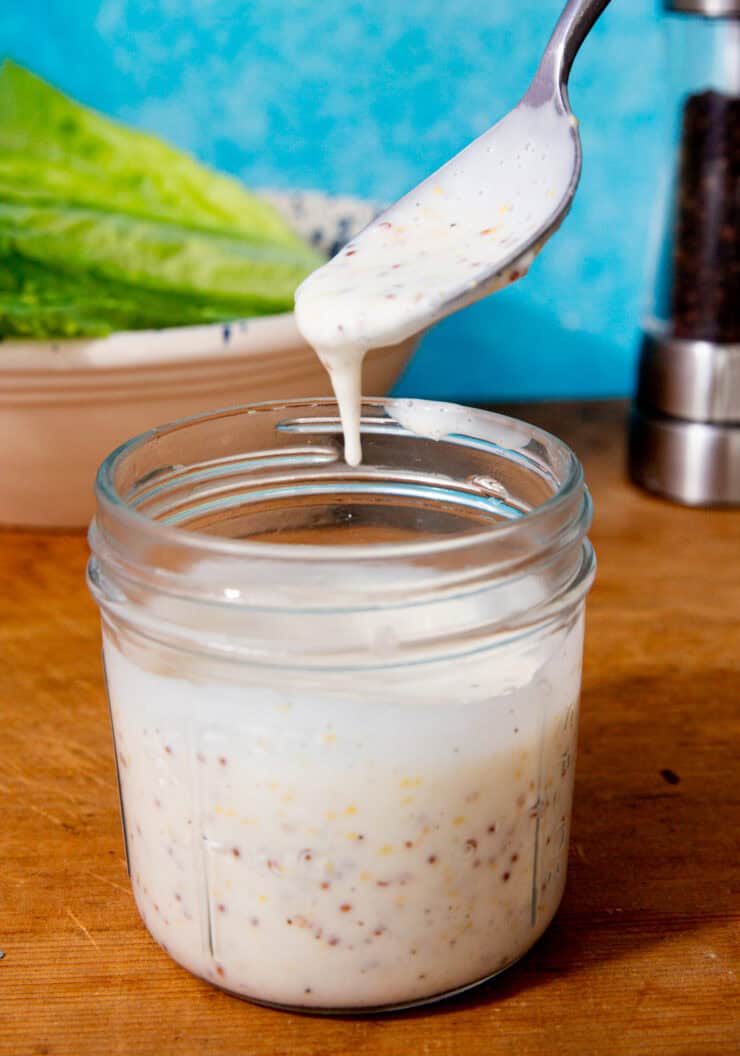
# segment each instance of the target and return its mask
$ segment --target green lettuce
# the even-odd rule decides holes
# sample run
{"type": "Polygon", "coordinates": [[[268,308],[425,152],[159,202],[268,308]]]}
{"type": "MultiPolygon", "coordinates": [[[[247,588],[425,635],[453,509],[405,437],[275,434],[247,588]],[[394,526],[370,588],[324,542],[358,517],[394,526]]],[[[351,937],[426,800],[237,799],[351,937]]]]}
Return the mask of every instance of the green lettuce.
{"type": "Polygon", "coordinates": [[[234,180],[210,170],[155,137],[125,127],[78,104],[23,68],[7,61],[0,68],[0,336],[93,336],[121,330],[217,321],[291,310],[295,286],[323,260],[293,233],[274,210],[234,180]]]}

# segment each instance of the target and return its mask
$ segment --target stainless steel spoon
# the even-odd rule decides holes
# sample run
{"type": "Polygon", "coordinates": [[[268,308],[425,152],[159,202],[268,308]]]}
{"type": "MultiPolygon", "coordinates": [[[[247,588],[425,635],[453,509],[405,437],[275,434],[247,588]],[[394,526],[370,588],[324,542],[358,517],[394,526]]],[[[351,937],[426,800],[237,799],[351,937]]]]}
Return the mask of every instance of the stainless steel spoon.
{"type": "Polygon", "coordinates": [[[299,328],[331,369],[331,349],[366,348],[394,344],[525,274],[536,254],[562,222],[571,205],[580,178],[582,156],[578,125],[569,105],[567,83],[573,61],[586,36],[610,0],[569,0],[557,23],[531,85],[515,109],[383,213],[330,262],[311,275],[297,291],[296,309],[299,328]]]}
{"type": "Polygon", "coordinates": [[[563,198],[543,224],[534,241],[541,244],[553,234],[569,210],[579,182],[582,165],[582,150],[577,121],[572,113],[568,93],[568,82],[573,62],[581,46],[610,0],[569,0],[556,25],[531,84],[517,108],[538,108],[549,102],[554,102],[555,120],[559,123],[567,122],[574,149],[572,170],[563,198]]]}
{"type": "Polygon", "coordinates": [[[574,56],[608,0],[570,0],[560,17],[530,88],[514,110],[377,218],[339,254],[307,278],[296,291],[296,321],[305,338],[314,347],[331,376],[345,437],[345,460],[355,466],[361,459],[360,425],[362,359],[368,349],[394,345],[525,274],[543,244],[559,226],[571,205],[581,171],[581,147],[577,124],[568,104],[567,81],[574,56]]]}
{"type": "MultiPolygon", "coordinates": [[[[517,245],[511,245],[507,254],[487,275],[478,274],[473,285],[462,291],[451,290],[438,318],[451,313],[477,300],[503,285],[522,277],[539,251],[560,226],[570,210],[579,182],[582,168],[582,148],[578,124],[570,106],[568,82],[573,62],[581,46],[610,0],[568,0],[552,33],[532,82],[519,104],[495,125],[418,187],[437,181],[440,175],[456,163],[473,162],[473,152],[484,146],[489,158],[498,156],[507,149],[511,157],[512,145],[507,143],[508,136],[525,112],[547,113],[549,121],[539,126],[530,149],[536,156],[538,147],[557,143],[567,136],[571,149],[569,172],[564,180],[561,175],[559,186],[548,189],[547,198],[538,198],[539,212],[533,211],[530,225],[535,228],[517,245]]],[[[522,171],[522,179],[531,180],[536,195],[537,169],[533,167],[522,171]]],[[[540,159],[546,165],[545,152],[540,151],[540,159]]]]}

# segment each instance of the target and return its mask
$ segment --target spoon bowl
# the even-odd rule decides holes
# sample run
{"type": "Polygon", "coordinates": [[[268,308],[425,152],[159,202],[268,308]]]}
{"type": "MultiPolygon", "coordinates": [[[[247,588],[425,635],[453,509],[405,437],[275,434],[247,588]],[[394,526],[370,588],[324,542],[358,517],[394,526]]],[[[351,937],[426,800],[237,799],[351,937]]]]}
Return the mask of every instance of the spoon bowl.
{"type": "Polygon", "coordinates": [[[399,341],[524,275],[542,246],[560,226],[572,203],[581,172],[581,148],[577,122],[568,105],[567,80],[577,50],[609,0],[570,0],[560,17],[530,87],[516,108],[379,216],[335,258],[306,279],[295,295],[298,326],[321,355],[336,349],[362,349],[399,341]]]}
{"type": "Polygon", "coordinates": [[[345,438],[345,461],[354,466],[361,460],[360,429],[362,359],[367,349],[396,344],[525,274],[542,246],[563,221],[573,199],[581,170],[581,149],[577,123],[568,105],[567,80],[574,56],[608,0],[569,0],[558,22],[530,88],[514,110],[373,221],[332,260],[308,277],[296,291],[296,323],[327,369],[339,404],[345,438]]]}

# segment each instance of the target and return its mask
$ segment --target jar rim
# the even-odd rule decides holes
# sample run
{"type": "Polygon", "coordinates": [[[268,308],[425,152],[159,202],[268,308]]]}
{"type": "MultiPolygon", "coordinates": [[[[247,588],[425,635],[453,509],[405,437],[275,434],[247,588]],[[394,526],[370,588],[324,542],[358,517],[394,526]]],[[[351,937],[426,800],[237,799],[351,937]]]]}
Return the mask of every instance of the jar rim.
{"type": "Polygon", "coordinates": [[[341,425],[335,400],[296,399],[229,408],[156,428],[122,445],[101,465],[96,486],[98,508],[90,529],[89,582],[94,595],[109,618],[147,628],[153,638],[198,637],[207,625],[209,648],[270,654],[324,654],[328,640],[341,641],[345,649],[366,649],[371,627],[382,638],[390,618],[402,652],[431,648],[442,635],[466,651],[493,633],[507,635],[563,616],[584,597],[594,575],[593,551],[585,537],[593,511],[580,462],[566,444],[542,430],[507,415],[432,401],[364,400],[363,437],[369,459],[358,471],[347,466],[340,454],[341,425]],[[347,510],[353,522],[402,527],[403,519],[432,540],[365,544],[312,544],[228,538],[249,530],[264,537],[297,526],[313,530],[326,513],[342,527],[347,510]],[[222,535],[169,523],[167,519],[206,526],[222,535]],[[445,432],[433,430],[442,415],[445,432]]]}
{"type": "MultiPolygon", "coordinates": [[[[556,436],[523,420],[499,412],[467,407],[442,401],[413,400],[417,406],[442,407],[482,415],[503,428],[524,427],[535,441],[554,446],[563,457],[568,468],[564,477],[545,501],[522,513],[514,520],[500,520],[475,531],[432,541],[359,544],[347,543],[338,544],[276,543],[227,538],[155,520],[132,507],[118,492],[114,479],[116,471],[124,460],[147,443],[214,418],[237,414],[250,414],[310,407],[336,410],[336,402],[329,398],[297,398],[265,401],[235,406],[184,418],[155,427],[130,438],[109,454],[97,470],[95,492],[99,506],[127,523],[129,527],[152,533],[161,541],[195,548],[205,556],[261,558],[290,562],[319,559],[323,562],[341,564],[377,559],[408,559],[452,553],[499,539],[506,533],[521,532],[566,506],[585,485],[581,463],[571,448],[556,436]]],[[[363,397],[363,407],[391,408],[402,400],[363,397]]]]}

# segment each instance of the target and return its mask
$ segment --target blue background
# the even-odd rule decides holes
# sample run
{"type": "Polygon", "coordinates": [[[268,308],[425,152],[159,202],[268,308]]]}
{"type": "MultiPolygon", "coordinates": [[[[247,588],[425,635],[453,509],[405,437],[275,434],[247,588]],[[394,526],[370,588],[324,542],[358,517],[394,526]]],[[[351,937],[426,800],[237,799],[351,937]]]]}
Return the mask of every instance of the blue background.
{"type": "MultiPolygon", "coordinates": [[[[0,52],[23,62],[84,102],[135,125],[158,132],[205,161],[240,176],[252,186],[316,188],[386,200],[397,197],[512,107],[527,87],[562,0],[410,0],[42,0],[10,0],[0,19],[0,52]]],[[[658,16],[650,0],[614,0],[575,61],[570,98],[581,123],[585,170],[571,217],[522,282],[444,322],[427,337],[401,382],[400,392],[420,396],[468,399],[617,395],[630,392],[645,282],[649,218],[652,211],[664,114],[659,100],[662,54],[658,16]]]]}

